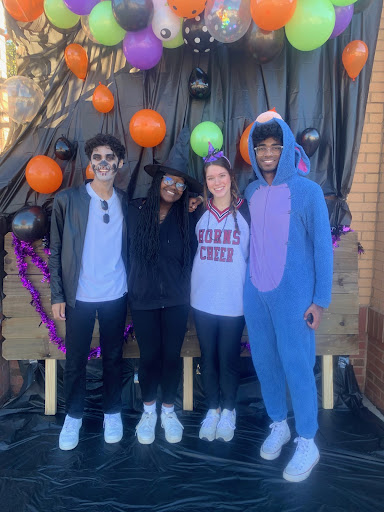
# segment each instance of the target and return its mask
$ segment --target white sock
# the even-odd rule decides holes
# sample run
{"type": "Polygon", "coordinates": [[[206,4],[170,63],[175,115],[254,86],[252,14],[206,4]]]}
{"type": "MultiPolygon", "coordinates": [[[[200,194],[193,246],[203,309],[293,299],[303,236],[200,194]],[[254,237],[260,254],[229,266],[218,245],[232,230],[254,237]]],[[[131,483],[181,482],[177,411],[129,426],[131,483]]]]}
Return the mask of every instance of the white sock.
{"type": "Polygon", "coordinates": [[[152,403],[154,404],[148,405],[144,403],[144,412],[149,413],[156,413],[156,402],[152,403]]]}
{"type": "Polygon", "coordinates": [[[162,412],[168,414],[166,413],[170,413],[174,412],[174,406],[168,407],[167,407],[163,405],[162,406],[162,412]]]}

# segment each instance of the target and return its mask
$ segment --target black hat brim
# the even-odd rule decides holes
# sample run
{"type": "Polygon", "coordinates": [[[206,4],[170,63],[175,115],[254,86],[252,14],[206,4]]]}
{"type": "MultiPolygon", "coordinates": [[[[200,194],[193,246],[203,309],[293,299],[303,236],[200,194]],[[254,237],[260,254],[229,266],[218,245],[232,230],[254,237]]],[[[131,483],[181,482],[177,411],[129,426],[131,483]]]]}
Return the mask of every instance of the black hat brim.
{"type": "Polygon", "coordinates": [[[160,173],[167,174],[177,176],[183,178],[188,186],[189,190],[194,193],[201,194],[203,191],[203,186],[197,180],[185,173],[176,169],[159,164],[152,164],[144,166],[144,170],[151,176],[154,177],[157,172],[162,172],[160,173]]]}

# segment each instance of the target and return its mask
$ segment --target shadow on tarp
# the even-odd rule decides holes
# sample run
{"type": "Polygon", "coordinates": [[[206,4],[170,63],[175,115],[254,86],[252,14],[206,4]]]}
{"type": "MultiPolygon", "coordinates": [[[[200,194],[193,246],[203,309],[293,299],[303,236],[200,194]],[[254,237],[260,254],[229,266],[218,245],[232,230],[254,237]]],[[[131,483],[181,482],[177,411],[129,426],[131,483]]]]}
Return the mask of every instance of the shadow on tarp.
{"type": "MultiPolygon", "coordinates": [[[[178,412],[185,429],[182,443],[171,445],[165,441],[163,432],[158,421],[155,443],[149,446],[139,445],[134,433],[141,405],[139,386],[133,381],[138,361],[126,360],[124,375],[124,439],[119,443],[111,445],[104,444],[100,404],[100,361],[90,361],[87,379],[87,404],[79,446],[74,450],[65,453],[58,448],[58,438],[64,418],[64,406],[62,396],[62,368],[59,364],[58,413],[55,417],[44,416],[44,370],[40,362],[24,366],[24,386],[21,394],[0,409],[0,499],[2,512],[43,512],[47,511],[96,512],[151,511],[155,512],[224,511],[248,512],[261,511],[303,512],[330,511],[379,511],[384,509],[384,424],[361,405],[361,396],[354,386],[349,370],[335,368],[336,410],[319,410],[319,431],[316,439],[321,452],[321,459],[308,480],[300,484],[291,484],[282,479],[282,472],[294,450],[294,443],[290,441],[276,461],[264,461],[259,456],[260,446],[268,430],[269,421],[261,397],[258,382],[252,371],[250,358],[242,358],[242,377],[237,402],[238,421],[234,439],[229,443],[201,441],[197,436],[204,409],[199,371],[199,360],[195,359],[194,392],[195,412],[178,412]]],[[[294,420],[290,412],[289,423],[294,432],[294,420]]],[[[181,408],[181,393],[177,405],[181,408]]]]}

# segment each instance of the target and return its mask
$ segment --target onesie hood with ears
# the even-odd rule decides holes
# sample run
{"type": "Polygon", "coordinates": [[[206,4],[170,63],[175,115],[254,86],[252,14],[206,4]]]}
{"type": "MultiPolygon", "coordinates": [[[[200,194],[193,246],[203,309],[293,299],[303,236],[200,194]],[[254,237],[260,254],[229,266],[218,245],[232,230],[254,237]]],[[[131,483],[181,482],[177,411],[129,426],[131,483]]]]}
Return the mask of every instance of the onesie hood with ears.
{"type": "Polygon", "coordinates": [[[283,140],[282,142],[283,148],[278,165],[276,175],[273,181],[273,185],[279,185],[285,182],[291,177],[296,174],[304,176],[308,176],[310,169],[310,162],[302,147],[297,143],[291,130],[278,113],[272,111],[268,111],[259,115],[253,125],[248,140],[248,148],[252,167],[255,173],[262,185],[267,185],[267,181],[263,178],[262,173],[257,163],[253,140],[254,135],[260,127],[268,125],[277,124],[280,126],[283,134],[283,140]]]}

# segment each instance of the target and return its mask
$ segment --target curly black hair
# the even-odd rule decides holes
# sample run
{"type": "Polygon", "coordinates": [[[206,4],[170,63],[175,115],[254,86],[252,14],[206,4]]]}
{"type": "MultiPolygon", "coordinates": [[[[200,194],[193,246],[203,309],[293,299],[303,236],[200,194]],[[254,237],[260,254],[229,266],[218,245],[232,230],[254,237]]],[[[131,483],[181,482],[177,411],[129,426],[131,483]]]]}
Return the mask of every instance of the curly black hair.
{"type": "Polygon", "coordinates": [[[252,139],[254,147],[255,147],[267,138],[272,137],[278,140],[281,145],[283,144],[283,133],[281,128],[278,123],[274,122],[275,123],[270,123],[263,125],[258,126],[254,130],[252,135],[252,139]]]}
{"type": "Polygon", "coordinates": [[[119,161],[123,160],[126,152],[125,148],[117,138],[109,134],[104,134],[100,133],[85,142],[85,152],[88,158],[91,159],[92,153],[95,148],[101,146],[106,146],[110,147],[117,157],[119,161]]]}

